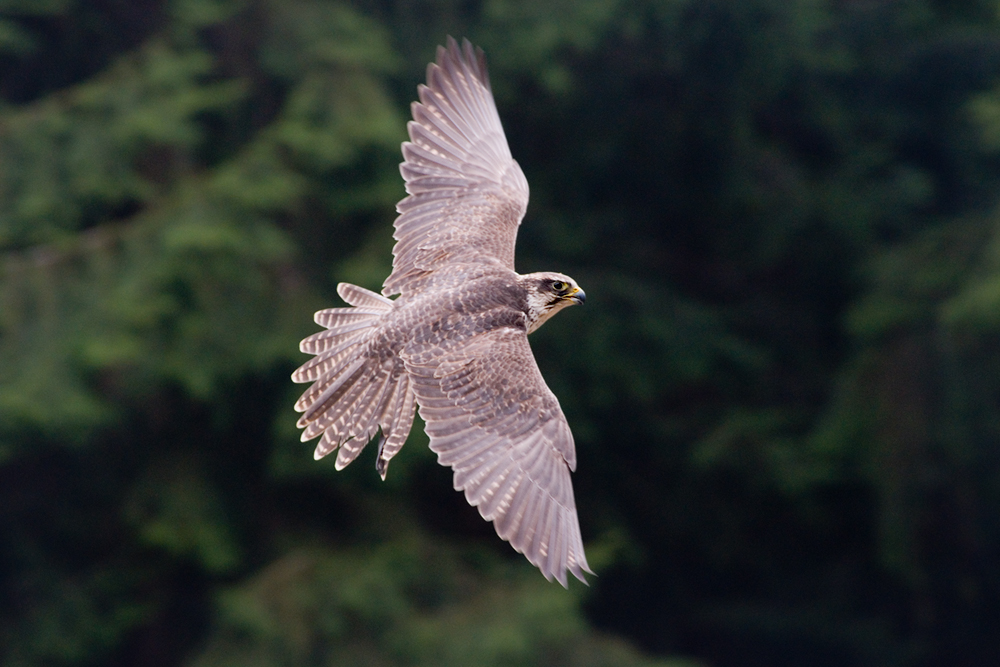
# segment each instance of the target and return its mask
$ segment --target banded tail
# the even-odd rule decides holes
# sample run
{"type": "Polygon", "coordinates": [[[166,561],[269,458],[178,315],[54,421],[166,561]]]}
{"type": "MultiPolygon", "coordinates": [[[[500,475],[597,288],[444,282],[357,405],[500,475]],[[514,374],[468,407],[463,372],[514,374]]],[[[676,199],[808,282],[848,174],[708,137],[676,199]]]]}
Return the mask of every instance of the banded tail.
{"type": "Polygon", "coordinates": [[[412,425],[415,410],[414,395],[402,362],[395,354],[386,355],[374,345],[372,339],[383,316],[391,310],[393,302],[379,294],[351,284],[339,283],[337,290],[342,299],[353,307],[325,309],[317,312],[313,319],[326,330],[307,337],[299,344],[302,352],[316,355],[292,374],[292,381],[299,383],[314,383],[295,404],[296,411],[304,413],[296,425],[304,430],[300,439],[304,442],[323,435],[313,454],[317,460],[339,448],[335,466],[339,471],[349,464],[381,428],[381,436],[376,468],[384,480],[388,462],[403,446],[412,425]]]}

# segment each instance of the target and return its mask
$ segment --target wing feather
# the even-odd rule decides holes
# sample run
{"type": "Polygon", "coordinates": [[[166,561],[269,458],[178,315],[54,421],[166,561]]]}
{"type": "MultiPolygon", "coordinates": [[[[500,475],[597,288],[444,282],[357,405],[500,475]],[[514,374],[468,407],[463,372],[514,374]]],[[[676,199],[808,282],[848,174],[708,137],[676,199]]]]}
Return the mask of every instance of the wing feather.
{"type": "Polygon", "coordinates": [[[459,261],[497,262],[513,270],[516,233],[528,203],[528,185],[518,165],[512,158],[494,102],[483,55],[466,40],[461,47],[450,37],[446,48],[439,48],[436,62],[428,65],[427,84],[418,87],[419,102],[412,104],[413,120],[408,123],[409,141],[402,145],[404,161],[400,167],[409,195],[397,205],[393,270],[384,283],[383,294],[394,294],[417,289],[426,276],[440,267],[459,261]]]}
{"type": "Polygon", "coordinates": [[[449,308],[415,321],[398,314],[411,305],[410,298],[427,299],[432,311],[443,306],[430,291],[421,293],[435,272],[445,268],[466,280],[493,271],[513,275],[515,236],[528,204],[529,190],[523,173],[511,155],[490,88],[484,55],[466,40],[461,47],[451,37],[427,70],[426,85],[418,86],[419,102],[414,102],[400,168],[408,196],[397,204],[393,269],[379,294],[348,284],[338,285],[338,294],[355,308],[332,308],[315,313],[316,322],[327,329],[302,340],[301,351],[318,355],[295,372],[293,380],[314,382],[297,403],[304,440],[323,435],[315,454],[317,458],[338,449],[336,468],[347,466],[378,431],[382,431],[376,467],[384,480],[389,460],[402,448],[418,405],[438,461],[453,468],[454,484],[507,541],[550,579],[567,585],[567,571],[585,583],[586,562],[570,476],[577,463],[572,435],[555,395],[547,387],[532,356],[522,321],[467,320],[463,308],[449,308]],[[395,325],[406,331],[404,349],[396,356],[400,338],[389,335],[395,325]],[[395,340],[389,357],[376,347],[395,340]],[[385,297],[402,293],[402,304],[385,297]]]}
{"type": "Polygon", "coordinates": [[[524,508],[523,514],[515,515],[512,525],[512,533],[507,538],[512,544],[517,543],[524,545],[526,550],[533,549],[534,539],[541,522],[541,512],[544,507],[542,494],[535,493],[532,484],[525,483],[527,493],[525,493],[522,501],[524,508]]]}
{"type": "Polygon", "coordinates": [[[587,568],[570,478],[570,461],[576,462],[572,436],[558,402],[541,377],[522,329],[500,328],[464,337],[447,338],[436,350],[412,344],[402,355],[432,447],[441,464],[453,467],[455,488],[464,492],[468,501],[477,507],[483,517],[494,522],[498,535],[527,557],[547,577],[566,585],[567,570],[582,581],[587,568]]]}

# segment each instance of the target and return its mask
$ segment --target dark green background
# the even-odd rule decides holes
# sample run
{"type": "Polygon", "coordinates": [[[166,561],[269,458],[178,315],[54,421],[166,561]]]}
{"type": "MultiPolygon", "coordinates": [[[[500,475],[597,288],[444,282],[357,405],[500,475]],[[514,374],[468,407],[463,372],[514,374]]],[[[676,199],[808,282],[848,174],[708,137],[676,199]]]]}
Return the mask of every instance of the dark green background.
{"type": "Polygon", "coordinates": [[[950,666],[1000,664],[1000,5],[996,0],[357,0],[0,0],[0,664],[73,666],[474,665],[950,666]],[[588,556],[599,576],[568,591],[545,581],[452,491],[449,471],[437,466],[419,426],[381,483],[370,451],[340,474],[297,439],[290,372],[303,361],[296,342],[315,330],[312,311],[339,304],[334,287],[341,279],[378,289],[389,269],[393,204],[404,195],[397,168],[408,110],[427,63],[447,35],[467,36],[487,51],[499,113],[533,193],[518,245],[518,269],[568,272],[588,291],[588,305],[560,315],[531,338],[535,353],[575,432],[580,466],[574,480],[588,556]]]}

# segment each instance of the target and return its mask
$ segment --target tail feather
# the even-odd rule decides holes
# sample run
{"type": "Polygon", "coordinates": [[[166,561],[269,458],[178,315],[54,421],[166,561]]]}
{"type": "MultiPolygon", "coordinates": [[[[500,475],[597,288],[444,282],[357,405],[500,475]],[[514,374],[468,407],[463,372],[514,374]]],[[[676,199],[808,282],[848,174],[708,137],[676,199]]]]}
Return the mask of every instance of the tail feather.
{"type": "Polygon", "coordinates": [[[340,448],[335,465],[337,470],[341,470],[353,461],[378,430],[379,423],[372,418],[382,408],[390,388],[390,380],[392,372],[385,374],[380,385],[373,384],[365,399],[358,404],[359,408],[349,420],[348,439],[340,448]]]}
{"type": "MultiPolygon", "coordinates": [[[[308,425],[302,435],[302,440],[306,441],[322,434],[323,438],[314,452],[314,457],[318,460],[348,442],[353,437],[345,425],[358,409],[363,407],[365,401],[370,400],[369,391],[378,385],[367,383],[359,383],[353,392],[329,408],[314,422],[308,425]]],[[[359,443],[359,448],[366,444],[367,440],[363,443],[359,443]]]]}
{"type": "Polygon", "coordinates": [[[344,337],[355,332],[377,326],[378,316],[370,316],[367,321],[357,322],[335,327],[312,335],[300,341],[300,351],[310,354],[323,354],[342,341],[344,337]]]}
{"type": "MultiPolygon", "coordinates": [[[[393,301],[371,291],[344,282],[337,286],[340,296],[354,307],[320,310],[314,320],[326,329],[304,339],[300,345],[301,351],[317,355],[293,372],[292,381],[313,383],[297,402],[294,408],[304,413],[298,421],[303,441],[322,436],[313,456],[318,459],[339,448],[336,464],[338,470],[349,465],[381,427],[384,436],[380,448],[380,462],[387,452],[385,462],[401,448],[412,425],[415,408],[413,394],[401,361],[394,357],[385,358],[384,351],[377,349],[372,337],[378,330],[382,317],[393,308],[393,301]]],[[[384,479],[384,464],[379,470],[384,479]]]]}
{"type": "Polygon", "coordinates": [[[363,400],[350,418],[344,425],[347,429],[348,434],[353,437],[359,437],[366,435],[370,439],[379,426],[378,417],[384,409],[388,397],[393,389],[393,380],[398,381],[398,377],[394,377],[393,369],[389,368],[374,381],[368,395],[363,400]]]}
{"type": "Polygon", "coordinates": [[[364,288],[347,283],[340,283],[337,287],[338,295],[346,302],[356,307],[367,308],[391,307],[392,301],[384,296],[364,288]]]}
{"type": "Polygon", "coordinates": [[[409,387],[408,379],[403,371],[398,371],[400,377],[392,379],[392,390],[387,394],[386,399],[381,412],[376,415],[378,423],[386,425],[383,429],[383,438],[388,437],[388,432],[394,430],[395,422],[399,420],[398,413],[399,409],[403,406],[403,400],[409,387]]]}
{"type": "MultiPolygon", "coordinates": [[[[404,375],[395,385],[388,396],[382,412],[377,419],[383,424],[382,433],[379,441],[376,465],[376,470],[384,481],[389,461],[398,449],[389,441],[398,439],[397,434],[397,424],[403,415],[401,409],[405,409],[405,396],[412,393],[409,388],[409,379],[404,375]],[[390,447],[386,449],[387,443],[390,447]]],[[[406,433],[409,433],[409,426],[406,426],[406,433]]]]}
{"type": "Polygon", "coordinates": [[[415,395],[410,384],[409,377],[404,373],[397,387],[397,392],[394,398],[395,408],[391,413],[387,407],[386,413],[390,423],[388,429],[383,427],[383,438],[380,443],[376,467],[382,479],[385,480],[388,463],[400,450],[405,443],[412,426],[415,412],[415,395]]]}
{"type": "Polygon", "coordinates": [[[354,428],[358,414],[366,409],[373,401],[375,396],[384,385],[388,373],[379,373],[373,364],[369,364],[360,375],[363,380],[355,385],[352,390],[326,409],[318,420],[308,426],[302,437],[307,440],[325,431],[330,433],[335,442],[341,443],[358,434],[354,428]]]}
{"type": "Polygon", "coordinates": [[[314,382],[339,366],[348,356],[356,356],[364,340],[361,336],[344,342],[322,354],[317,355],[297,369],[292,376],[293,382],[300,383],[314,382]]]}
{"type": "Polygon", "coordinates": [[[333,308],[317,311],[314,315],[314,321],[318,324],[328,329],[332,329],[347,324],[364,321],[381,316],[385,311],[385,309],[366,308],[355,308],[333,308]]]}
{"type": "Polygon", "coordinates": [[[322,412],[340,400],[354,385],[361,377],[360,371],[365,364],[365,358],[347,360],[348,365],[315,382],[311,388],[307,390],[295,405],[296,410],[304,412],[298,423],[301,428],[314,420],[314,415],[322,412]]]}

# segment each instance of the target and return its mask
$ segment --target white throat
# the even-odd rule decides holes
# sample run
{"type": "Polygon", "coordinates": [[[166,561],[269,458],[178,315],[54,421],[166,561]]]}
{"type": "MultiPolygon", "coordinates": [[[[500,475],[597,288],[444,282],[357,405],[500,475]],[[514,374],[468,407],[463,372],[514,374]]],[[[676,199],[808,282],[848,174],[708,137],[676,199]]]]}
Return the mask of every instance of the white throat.
{"type": "Polygon", "coordinates": [[[527,333],[530,334],[539,328],[549,319],[558,312],[563,309],[572,304],[567,300],[561,300],[552,305],[549,305],[552,297],[537,291],[529,290],[528,295],[528,326],[527,333]]]}

